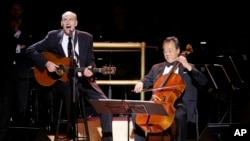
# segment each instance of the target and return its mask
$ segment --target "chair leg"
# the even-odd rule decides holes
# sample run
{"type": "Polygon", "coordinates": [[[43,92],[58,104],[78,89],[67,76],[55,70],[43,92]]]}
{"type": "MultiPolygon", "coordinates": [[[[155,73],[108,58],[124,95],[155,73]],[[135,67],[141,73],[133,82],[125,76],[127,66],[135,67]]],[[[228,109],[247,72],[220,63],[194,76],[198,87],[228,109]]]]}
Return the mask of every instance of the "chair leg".
{"type": "Polygon", "coordinates": [[[60,103],[59,113],[57,123],[56,131],[54,141],[57,141],[60,127],[60,123],[61,115],[62,110],[63,100],[61,100],[60,103]]]}
{"type": "MultiPolygon", "coordinates": [[[[79,102],[79,108],[81,109],[79,109],[81,117],[82,118],[85,131],[86,135],[83,140],[85,140],[90,141],[89,132],[88,126],[86,113],[85,108],[84,99],[83,96],[79,102]]],[[[60,100],[59,114],[58,117],[56,129],[54,141],[57,141],[58,139],[59,132],[60,128],[60,124],[62,123],[61,118],[63,103],[63,100],[60,100]]],[[[76,129],[75,132],[76,130],[75,136],[76,134],[76,138],[80,138],[78,136],[78,125],[77,127],[78,122],[76,118],[75,129],[76,129]]]]}
{"type": "Polygon", "coordinates": [[[80,110],[81,113],[80,113],[82,120],[83,118],[83,123],[86,135],[86,137],[85,137],[87,141],[90,141],[89,131],[87,119],[85,107],[84,97],[82,95],[80,102],[82,103],[79,103],[80,107],[81,107],[80,110]]]}
{"type": "MultiPolygon", "coordinates": [[[[82,95],[78,103],[79,107],[79,112],[80,112],[79,114],[81,119],[83,123],[83,128],[81,129],[85,129],[85,132],[86,136],[80,138],[83,138],[83,140],[90,141],[89,130],[88,126],[88,122],[85,109],[84,98],[82,95]]],[[[76,126],[76,131],[78,134],[78,128],[77,123],[79,122],[77,122],[75,128],[76,126]]],[[[77,133],[76,136],[78,138],[79,138],[77,133]]],[[[79,120],[75,120],[77,121],[79,120]]]]}
{"type": "Polygon", "coordinates": [[[200,135],[199,134],[199,120],[198,109],[196,107],[196,137],[198,141],[200,135]]]}
{"type": "Polygon", "coordinates": [[[176,131],[177,133],[176,129],[177,131],[176,126],[175,119],[170,127],[170,131],[171,141],[176,141],[177,134],[176,131]]]}

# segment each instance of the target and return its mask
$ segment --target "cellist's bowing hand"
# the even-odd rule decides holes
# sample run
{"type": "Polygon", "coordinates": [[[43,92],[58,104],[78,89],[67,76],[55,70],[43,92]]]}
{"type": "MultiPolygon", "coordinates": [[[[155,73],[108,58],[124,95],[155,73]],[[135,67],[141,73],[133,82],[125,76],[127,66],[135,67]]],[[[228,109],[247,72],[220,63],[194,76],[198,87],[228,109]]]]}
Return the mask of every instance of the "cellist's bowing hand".
{"type": "Polygon", "coordinates": [[[143,83],[141,82],[137,82],[134,88],[134,92],[136,93],[140,93],[142,91],[143,87],[143,83]]]}
{"type": "Polygon", "coordinates": [[[180,56],[177,58],[177,62],[178,60],[183,66],[185,68],[189,71],[193,70],[192,69],[192,67],[187,60],[186,57],[182,56],[180,56]]]}

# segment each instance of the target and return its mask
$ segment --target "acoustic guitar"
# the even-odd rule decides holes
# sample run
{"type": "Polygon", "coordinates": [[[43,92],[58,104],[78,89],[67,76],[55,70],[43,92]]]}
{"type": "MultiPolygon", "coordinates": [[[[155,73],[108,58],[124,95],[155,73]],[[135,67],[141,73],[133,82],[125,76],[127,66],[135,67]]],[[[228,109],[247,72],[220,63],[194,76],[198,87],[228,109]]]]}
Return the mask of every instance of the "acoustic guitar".
{"type": "MultiPolygon", "coordinates": [[[[49,52],[43,52],[42,55],[47,59],[53,62],[59,66],[55,72],[50,72],[46,69],[42,70],[44,71],[39,70],[35,65],[34,70],[34,76],[36,80],[40,85],[45,86],[49,86],[53,85],[56,81],[60,81],[67,82],[69,81],[69,75],[73,68],[71,66],[70,68],[72,59],[67,57],[62,57],[56,54],[49,52]]],[[[101,68],[91,68],[91,71],[94,73],[101,73],[105,75],[108,74],[115,74],[116,70],[116,67],[112,67],[104,66],[101,68]]],[[[84,70],[86,68],[84,67],[76,67],[75,70],[76,72],[80,72],[84,70]]]]}

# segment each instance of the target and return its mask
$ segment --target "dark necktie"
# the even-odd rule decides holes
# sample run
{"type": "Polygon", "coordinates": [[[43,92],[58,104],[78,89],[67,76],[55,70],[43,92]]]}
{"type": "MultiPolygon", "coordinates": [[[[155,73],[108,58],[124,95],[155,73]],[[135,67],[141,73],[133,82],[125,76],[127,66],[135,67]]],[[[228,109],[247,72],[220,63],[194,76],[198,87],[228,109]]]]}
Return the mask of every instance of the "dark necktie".
{"type": "Polygon", "coordinates": [[[72,43],[71,39],[73,38],[69,37],[68,40],[68,57],[72,57],[72,43]]]}
{"type": "Polygon", "coordinates": [[[175,62],[172,63],[166,62],[166,66],[169,67],[173,65],[174,65],[175,62]]]}

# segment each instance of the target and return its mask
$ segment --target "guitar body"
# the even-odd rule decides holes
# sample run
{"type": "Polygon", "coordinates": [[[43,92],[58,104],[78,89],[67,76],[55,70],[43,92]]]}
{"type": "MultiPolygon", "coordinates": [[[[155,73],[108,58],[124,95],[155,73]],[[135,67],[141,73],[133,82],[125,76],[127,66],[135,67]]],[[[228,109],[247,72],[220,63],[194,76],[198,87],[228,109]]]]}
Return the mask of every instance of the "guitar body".
{"type": "MultiPolygon", "coordinates": [[[[49,70],[45,69],[42,71],[41,71],[36,67],[34,67],[34,76],[36,80],[40,85],[45,86],[49,86],[53,85],[56,81],[60,81],[67,82],[69,81],[69,73],[71,69],[70,68],[72,62],[71,58],[63,57],[60,56],[53,53],[47,52],[43,52],[42,55],[47,59],[50,61],[51,61],[58,65],[60,67],[54,72],[49,72],[47,71],[49,70]]],[[[114,67],[110,67],[104,66],[101,68],[92,68],[91,71],[95,73],[96,72],[102,73],[105,74],[115,74],[116,68],[114,67]]],[[[82,71],[86,68],[76,68],[76,72],[82,71]]]]}
{"type": "MultiPolygon", "coordinates": [[[[59,81],[67,82],[68,80],[68,73],[63,72],[65,71],[65,70],[62,69],[60,73],[54,72],[48,72],[48,71],[46,68],[44,71],[40,71],[39,69],[35,67],[34,70],[34,76],[38,83],[43,86],[49,86],[53,85],[56,81],[61,80],[59,81]]],[[[44,52],[42,53],[44,57],[53,62],[61,67],[69,67],[70,65],[70,59],[66,57],[61,57],[55,54],[48,52],[44,52]]]]}

